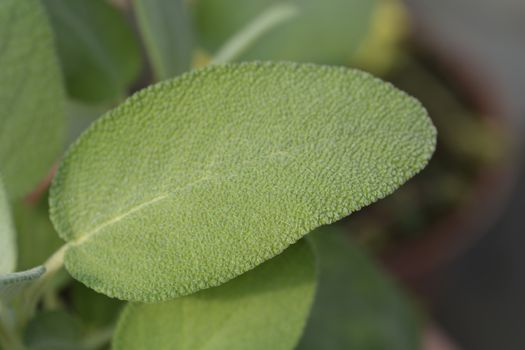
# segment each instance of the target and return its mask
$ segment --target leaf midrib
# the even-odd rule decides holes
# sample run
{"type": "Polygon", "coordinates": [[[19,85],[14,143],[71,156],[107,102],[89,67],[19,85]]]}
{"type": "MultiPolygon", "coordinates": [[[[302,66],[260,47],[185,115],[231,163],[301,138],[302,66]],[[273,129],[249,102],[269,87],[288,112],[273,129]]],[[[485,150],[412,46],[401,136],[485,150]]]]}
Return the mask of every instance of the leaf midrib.
{"type": "Polygon", "coordinates": [[[156,203],[164,200],[170,197],[176,193],[187,189],[199,184],[210,180],[211,179],[210,175],[197,180],[180,187],[168,193],[164,193],[160,194],[145,202],[143,202],[131,208],[126,211],[115,216],[105,221],[93,229],[82,234],[78,234],[78,238],[72,240],[70,243],[74,245],[80,245],[98,233],[100,233],[104,228],[112,225],[118,222],[132,214],[156,203]]]}

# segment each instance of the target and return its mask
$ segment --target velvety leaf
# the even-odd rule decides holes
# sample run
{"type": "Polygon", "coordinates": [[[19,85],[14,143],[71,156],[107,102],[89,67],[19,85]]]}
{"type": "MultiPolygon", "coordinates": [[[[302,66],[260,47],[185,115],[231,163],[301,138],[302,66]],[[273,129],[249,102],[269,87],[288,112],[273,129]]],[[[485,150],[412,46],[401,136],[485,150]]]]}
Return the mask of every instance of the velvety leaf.
{"type": "Polygon", "coordinates": [[[316,227],[335,221],[391,192],[426,165],[434,149],[435,131],[423,107],[415,100],[392,86],[359,71],[322,66],[287,63],[250,63],[237,65],[217,66],[187,74],[177,79],[147,88],[94,123],[68,152],[53,183],[50,200],[52,220],[59,234],[71,244],[65,255],[65,265],[72,275],[90,287],[107,295],[137,301],[166,300],[223,283],[276,255],[316,227]]]}
{"type": "Polygon", "coordinates": [[[44,266],[39,266],[32,269],[15,273],[11,273],[0,275],[0,300],[8,301],[14,298],[44,274],[45,270],[44,266]]]}
{"type": "Polygon", "coordinates": [[[273,5],[281,3],[295,5],[298,9],[299,14],[287,22],[276,26],[273,30],[262,37],[238,59],[243,60],[285,60],[333,64],[348,63],[365,38],[370,28],[371,17],[377,2],[376,0],[265,0],[240,1],[236,0],[199,0],[194,3],[193,10],[200,43],[210,52],[215,53],[227,40],[273,5]]]}
{"type": "Polygon", "coordinates": [[[11,272],[15,270],[17,257],[16,234],[12,220],[10,208],[7,196],[4,187],[3,182],[0,177],[0,275],[11,272]]]}
{"type": "Polygon", "coordinates": [[[18,259],[18,269],[24,270],[44,263],[63,243],[63,242],[57,235],[49,219],[47,200],[47,196],[45,196],[43,202],[36,204],[28,204],[24,202],[16,203],[13,207],[15,225],[17,232],[18,250],[19,248],[18,259]]]}
{"type": "Polygon", "coordinates": [[[258,350],[286,350],[293,349],[301,334],[312,302],[315,286],[315,265],[314,257],[308,244],[303,239],[278,256],[247,273],[221,286],[208,289],[192,295],[157,304],[130,304],[122,314],[114,337],[113,350],[131,350],[154,349],[158,350],[179,349],[195,350],[202,349],[225,350],[243,349],[258,350]]]}
{"type": "Polygon", "coordinates": [[[193,33],[188,9],[185,0],[133,0],[134,12],[137,17],[140,31],[142,35],[156,78],[160,80],[173,77],[190,69],[192,57],[193,43],[193,33]]]}
{"type": "Polygon", "coordinates": [[[88,102],[96,102],[112,100],[125,96],[127,88],[137,77],[141,67],[141,61],[138,43],[132,29],[122,14],[105,0],[43,0],[48,11],[55,34],[58,52],[64,73],[68,92],[71,97],[88,102]]]}
{"type": "Polygon", "coordinates": [[[59,68],[53,50],[52,34],[39,1],[35,0],[20,1],[16,0],[1,0],[0,5],[0,68],[0,106],[0,168],[9,197],[19,197],[30,192],[49,171],[53,162],[57,159],[62,146],[64,130],[64,99],[59,68]]]}
{"type": "Polygon", "coordinates": [[[314,231],[311,235],[319,262],[319,284],[313,308],[298,350],[322,349],[339,350],[353,349],[368,350],[421,350],[419,320],[410,303],[393,282],[379,270],[366,254],[354,243],[333,228],[328,227],[314,231]]]}
{"type": "Polygon", "coordinates": [[[87,348],[82,345],[84,335],[82,323],[76,318],[64,311],[40,312],[28,325],[25,332],[24,337],[25,342],[29,350],[82,350],[87,348]]]}

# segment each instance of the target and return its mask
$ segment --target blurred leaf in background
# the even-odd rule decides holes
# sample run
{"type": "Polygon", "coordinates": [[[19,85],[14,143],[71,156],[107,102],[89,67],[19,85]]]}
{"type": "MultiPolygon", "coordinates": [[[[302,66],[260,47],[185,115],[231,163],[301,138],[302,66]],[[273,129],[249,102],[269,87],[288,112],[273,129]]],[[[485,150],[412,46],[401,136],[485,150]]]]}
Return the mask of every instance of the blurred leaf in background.
{"type": "Polygon", "coordinates": [[[187,1],[181,0],[133,0],[134,10],[139,28],[148,54],[156,80],[161,80],[174,77],[190,69],[192,59],[193,43],[193,33],[190,15],[187,6],[187,1]]]}
{"type": "Polygon", "coordinates": [[[20,201],[13,205],[14,220],[17,232],[18,247],[19,251],[18,262],[18,269],[25,270],[41,264],[59,248],[63,243],[54,229],[49,218],[47,200],[47,195],[37,203],[31,204],[20,201]]]}
{"type": "Polygon", "coordinates": [[[417,315],[409,301],[402,294],[391,280],[379,270],[359,246],[355,244],[339,230],[333,227],[322,227],[309,235],[317,253],[319,268],[318,288],[313,308],[302,339],[299,345],[298,350],[328,349],[332,350],[359,349],[419,350],[421,342],[421,329],[417,315]]]}
{"type": "Polygon", "coordinates": [[[76,314],[80,317],[88,329],[95,330],[107,327],[111,328],[116,321],[122,307],[124,303],[117,299],[113,299],[98,293],[80,283],[75,281],[71,287],[70,293],[71,297],[71,305],[76,314]]]}
{"type": "Polygon", "coordinates": [[[64,311],[50,311],[38,313],[27,326],[24,336],[25,342],[30,350],[88,350],[83,344],[84,331],[82,323],[75,317],[64,311]]]}
{"type": "Polygon", "coordinates": [[[29,193],[49,170],[62,148],[64,132],[64,96],[58,63],[53,48],[52,34],[43,10],[38,1],[2,0],[0,4],[0,68],[0,104],[0,169],[9,198],[19,198],[29,193]]]}
{"type": "Polygon", "coordinates": [[[70,97],[89,103],[113,102],[125,96],[130,85],[137,79],[142,64],[138,42],[129,23],[121,12],[104,0],[44,0],[54,31],[57,48],[65,78],[67,90],[70,97]]]}
{"type": "Polygon", "coordinates": [[[242,60],[285,60],[331,64],[352,64],[357,60],[368,64],[367,69],[383,72],[393,57],[392,50],[405,33],[405,19],[402,3],[396,0],[302,0],[285,1],[273,0],[240,1],[230,0],[199,0],[191,4],[199,43],[209,53],[216,53],[225,42],[240,30],[256,20],[260,14],[279,4],[288,4],[296,7],[298,14],[283,22],[278,24],[255,42],[237,59],[242,60]],[[374,56],[379,52],[380,59],[374,56]],[[367,60],[372,56],[374,60],[367,60]]]}

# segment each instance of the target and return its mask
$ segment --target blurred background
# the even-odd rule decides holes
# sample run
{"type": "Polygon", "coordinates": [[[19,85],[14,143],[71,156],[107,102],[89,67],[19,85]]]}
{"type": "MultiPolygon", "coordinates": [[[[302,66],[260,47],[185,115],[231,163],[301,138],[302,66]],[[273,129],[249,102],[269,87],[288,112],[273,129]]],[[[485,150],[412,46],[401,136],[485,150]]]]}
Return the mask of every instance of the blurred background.
{"type": "Polygon", "coordinates": [[[108,11],[106,1],[64,0],[44,0],[55,34],[69,96],[70,142],[102,113],[118,103],[128,94],[150,84],[211,63],[259,59],[290,60],[342,65],[364,69],[390,82],[420,99],[428,110],[439,132],[437,152],[428,167],[393,195],[343,220],[339,225],[364,244],[421,305],[430,319],[425,342],[425,350],[446,350],[525,349],[525,297],[524,211],[525,205],[525,146],[522,135],[525,122],[525,0],[298,0],[288,1],[268,0],[238,1],[234,0],[142,1],[112,0],[108,11]],[[296,15],[294,5],[303,11],[296,15]]]}
{"type": "MultiPolygon", "coordinates": [[[[525,320],[525,256],[522,249],[525,245],[524,227],[525,187],[523,129],[525,118],[525,70],[522,65],[525,60],[525,2],[521,0],[444,0],[440,1],[424,0],[411,0],[406,2],[410,10],[432,38],[433,44],[450,57],[462,63],[461,69],[472,70],[474,82],[480,90],[487,89],[493,102],[512,130],[506,140],[513,138],[509,183],[509,194],[498,206],[488,201],[481,205],[494,207],[494,219],[490,224],[478,228],[480,236],[469,243],[462,252],[429,275],[426,282],[435,284],[432,309],[437,321],[457,343],[461,349],[525,349],[525,337],[523,327],[525,320]]],[[[483,220],[486,213],[473,213],[479,219],[483,220]]],[[[499,181],[494,187],[507,186],[499,181]]]]}

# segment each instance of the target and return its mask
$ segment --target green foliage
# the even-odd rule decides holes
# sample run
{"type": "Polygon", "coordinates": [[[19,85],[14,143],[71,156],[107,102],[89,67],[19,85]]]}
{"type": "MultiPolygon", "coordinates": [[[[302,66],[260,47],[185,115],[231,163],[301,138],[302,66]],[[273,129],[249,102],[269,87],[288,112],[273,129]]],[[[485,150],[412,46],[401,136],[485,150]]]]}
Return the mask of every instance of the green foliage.
{"type": "Polygon", "coordinates": [[[329,224],[391,193],[424,167],[434,151],[436,132],[421,103],[396,88],[365,73],[351,69],[287,62],[261,62],[221,65],[232,60],[283,59],[334,64],[344,63],[382,45],[361,45],[371,26],[376,29],[379,16],[371,16],[379,0],[276,0],[232,1],[134,0],[126,3],[126,14],[106,0],[41,0],[2,0],[0,4],[0,72],[0,173],[5,183],[0,183],[0,346],[5,350],[107,350],[123,302],[106,296],[135,301],[120,314],[113,349],[294,349],[299,342],[299,349],[416,349],[419,331],[415,314],[393,283],[384,278],[358,249],[325,228],[312,234],[319,258],[320,286],[314,301],[316,281],[315,258],[304,236],[320,226],[329,224]],[[47,207],[47,182],[43,180],[62,150],[65,125],[65,100],[55,42],[68,93],[69,138],[75,138],[93,119],[126,96],[141,71],[145,73],[139,84],[170,78],[203,64],[211,65],[142,90],[92,124],[70,147],[54,178],[47,207]],[[142,66],[141,51],[127,19],[134,20],[152,66],[142,66]],[[73,282],[62,268],[63,264],[79,282],[73,282]],[[208,58],[198,44],[216,55],[208,58]]]}
{"type": "Polygon", "coordinates": [[[48,206],[44,200],[36,204],[30,204],[23,202],[16,203],[13,207],[14,220],[17,233],[18,251],[18,268],[24,270],[38,265],[45,261],[54,252],[63,244],[53,227],[50,221],[48,213],[48,206]]]}
{"type": "Polygon", "coordinates": [[[115,322],[124,303],[116,299],[111,299],[104,295],[97,293],[81,284],[82,283],[75,282],[71,288],[71,303],[73,311],[80,317],[87,328],[96,329],[109,326],[115,322]]]}
{"type": "Polygon", "coordinates": [[[40,278],[44,274],[45,270],[44,266],[39,266],[32,269],[24,271],[19,272],[0,275],[0,301],[9,301],[21,294],[23,290],[24,290],[40,278]]]}
{"type": "Polygon", "coordinates": [[[303,239],[278,256],[247,273],[219,287],[211,288],[192,295],[157,304],[130,304],[122,314],[113,343],[113,350],[131,350],[154,349],[158,350],[179,349],[195,350],[200,349],[227,350],[245,349],[256,350],[290,350],[294,348],[301,334],[313,297],[315,286],[315,267],[314,257],[308,245],[303,239]]]}
{"type": "Polygon", "coordinates": [[[41,312],[29,323],[24,336],[26,344],[30,350],[88,350],[82,344],[84,332],[82,324],[78,319],[64,311],[41,312]]]}
{"type": "Polygon", "coordinates": [[[2,0],[0,4],[0,68],[0,105],[0,167],[6,188],[10,198],[18,198],[31,191],[50,169],[52,164],[57,158],[62,146],[64,127],[64,99],[59,69],[53,49],[52,34],[39,1],[35,0],[2,0]]]}
{"type": "Polygon", "coordinates": [[[410,304],[391,281],[374,265],[358,246],[334,228],[323,228],[315,231],[309,236],[314,244],[319,266],[319,285],[310,317],[298,350],[328,349],[332,350],[359,349],[417,350],[421,348],[419,323],[416,315],[410,304]]]}
{"type": "Polygon", "coordinates": [[[275,4],[292,4],[298,8],[299,14],[288,21],[277,26],[263,37],[242,55],[238,60],[287,60],[331,64],[344,64],[349,62],[364,39],[369,30],[371,16],[377,0],[294,0],[290,1],[278,0],[262,0],[248,1],[226,0],[200,0],[195,2],[193,10],[199,41],[208,51],[215,52],[231,37],[240,29],[244,27],[262,13],[275,4]]]}
{"type": "Polygon", "coordinates": [[[15,235],[15,231],[11,216],[11,213],[7,196],[1,177],[0,180],[0,275],[14,271],[16,265],[17,253],[15,235]]]}
{"type": "Polygon", "coordinates": [[[68,94],[73,98],[87,102],[99,102],[118,99],[124,97],[129,86],[138,76],[141,66],[141,61],[138,43],[130,26],[121,13],[114,8],[105,0],[43,0],[50,17],[56,39],[57,48],[65,78],[68,94]]]}
{"type": "Polygon", "coordinates": [[[53,183],[50,200],[52,220],[59,234],[71,244],[65,255],[65,265],[72,275],[90,287],[107,295],[137,301],[158,301],[192,293],[204,288],[218,285],[254,267],[281,252],[315,227],[332,222],[392,192],[426,164],[434,149],[435,131],[422,105],[390,85],[361,72],[348,69],[286,63],[251,63],[209,68],[145,89],[95,123],[68,152],[53,183]]]}
{"type": "Polygon", "coordinates": [[[134,7],[134,11],[137,17],[139,26],[156,79],[161,80],[173,77],[189,70],[192,58],[193,42],[193,34],[191,26],[191,21],[186,3],[188,1],[180,0],[133,0],[134,7]]]}

